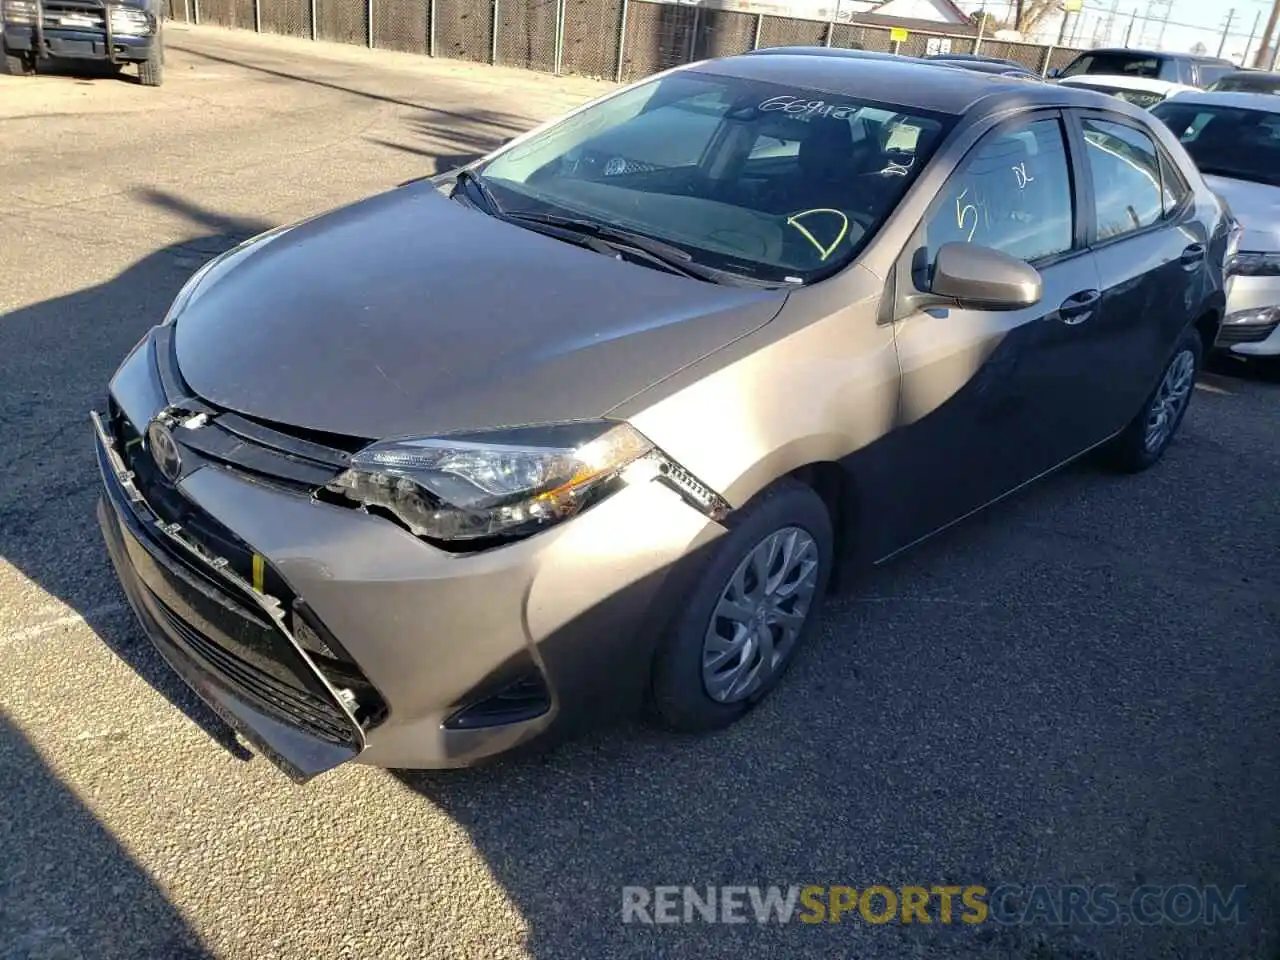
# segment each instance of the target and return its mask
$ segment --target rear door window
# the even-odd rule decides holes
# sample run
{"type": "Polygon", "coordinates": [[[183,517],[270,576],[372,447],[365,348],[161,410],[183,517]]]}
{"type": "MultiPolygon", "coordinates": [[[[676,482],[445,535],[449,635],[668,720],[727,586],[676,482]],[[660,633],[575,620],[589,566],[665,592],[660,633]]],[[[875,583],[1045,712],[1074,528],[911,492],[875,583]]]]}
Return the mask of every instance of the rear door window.
{"type": "Polygon", "coordinates": [[[1086,117],[1083,121],[1086,159],[1092,175],[1098,240],[1108,240],[1152,226],[1164,218],[1166,201],[1162,186],[1159,153],[1152,139],[1134,127],[1086,117]]]}

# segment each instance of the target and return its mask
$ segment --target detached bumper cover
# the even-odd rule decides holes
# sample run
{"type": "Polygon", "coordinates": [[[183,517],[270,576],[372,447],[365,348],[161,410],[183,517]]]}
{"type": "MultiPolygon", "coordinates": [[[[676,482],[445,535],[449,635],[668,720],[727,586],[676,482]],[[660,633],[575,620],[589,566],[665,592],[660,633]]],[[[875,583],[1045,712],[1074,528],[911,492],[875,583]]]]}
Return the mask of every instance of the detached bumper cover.
{"type": "Polygon", "coordinates": [[[359,722],[288,632],[285,611],[188,538],[177,524],[165,524],[138,494],[103,422],[94,414],[96,454],[105,490],[97,512],[111,559],[133,609],[154,645],[176,672],[233,728],[297,782],[304,782],[361,754],[366,742],[359,722]]]}

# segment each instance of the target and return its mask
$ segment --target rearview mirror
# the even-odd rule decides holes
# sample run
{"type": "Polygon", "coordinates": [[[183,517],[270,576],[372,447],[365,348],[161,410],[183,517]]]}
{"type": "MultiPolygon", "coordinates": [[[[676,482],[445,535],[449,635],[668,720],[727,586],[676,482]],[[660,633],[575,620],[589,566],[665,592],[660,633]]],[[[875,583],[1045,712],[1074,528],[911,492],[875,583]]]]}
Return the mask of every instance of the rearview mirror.
{"type": "Polygon", "coordinates": [[[942,245],[937,253],[929,284],[929,294],[946,301],[954,301],[966,307],[989,310],[1016,310],[1033,306],[1041,300],[1043,293],[1042,279],[1038,271],[1025,262],[993,249],[968,243],[953,242],[942,245]]]}

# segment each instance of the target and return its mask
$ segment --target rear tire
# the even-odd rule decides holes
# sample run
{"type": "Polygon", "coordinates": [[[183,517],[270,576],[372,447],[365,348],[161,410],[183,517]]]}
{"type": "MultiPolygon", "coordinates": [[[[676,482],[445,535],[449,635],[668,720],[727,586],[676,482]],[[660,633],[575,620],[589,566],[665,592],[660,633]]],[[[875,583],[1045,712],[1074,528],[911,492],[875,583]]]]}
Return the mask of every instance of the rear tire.
{"type": "Polygon", "coordinates": [[[0,73],[12,76],[29,76],[35,74],[35,67],[34,60],[30,56],[14,53],[4,50],[0,59],[0,73]]]}
{"type": "Polygon", "coordinates": [[[653,670],[650,703],[655,720],[671,730],[702,732],[726,727],[745,715],[776,686],[815,627],[833,567],[833,535],[830,517],[822,499],[809,487],[790,479],[775,484],[730,517],[730,530],[712,547],[714,551],[659,647],[653,670]]]}
{"type": "Polygon", "coordinates": [[[1104,461],[1119,472],[1136,473],[1152,467],[1162,458],[1178,429],[1189,405],[1203,360],[1203,345],[1198,332],[1193,327],[1184,332],[1177,344],[1157,386],[1133,420],[1103,451],[1104,461]]]}

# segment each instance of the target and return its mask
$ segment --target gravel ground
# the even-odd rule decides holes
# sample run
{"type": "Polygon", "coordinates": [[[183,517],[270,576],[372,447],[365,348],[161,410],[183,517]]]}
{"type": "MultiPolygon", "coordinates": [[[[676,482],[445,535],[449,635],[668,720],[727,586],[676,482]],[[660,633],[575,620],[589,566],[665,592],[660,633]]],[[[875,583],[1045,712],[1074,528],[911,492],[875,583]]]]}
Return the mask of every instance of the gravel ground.
{"type": "Polygon", "coordinates": [[[1280,383],[1237,369],[1205,375],[1177,445],[1155,472],[1122,479],[1075,467],[876,572],[832,604],[822,633],[769,703],[733,731],[688,741],[633,728],[605,731],[546,754],[465,773],[407,775],[349,766],[298,790],[227,737],[159,663],[124,608],[92,518],[96,482],[86,415],[116,365],[199,263],[240,238],[458,161],[606,89],[585,81],[179,25],[171,30],[166,87],[66,76],[0,80],[0,656],[0,955],[6,958],[309,957],[765,958],[1265,958],[1277,957],[1280,640],[1280,383]],[[621,886],[671,884],[945,884],[1247,885],[1245,922],[1230,926],[872,925],[623,925],[621,886]]]}

